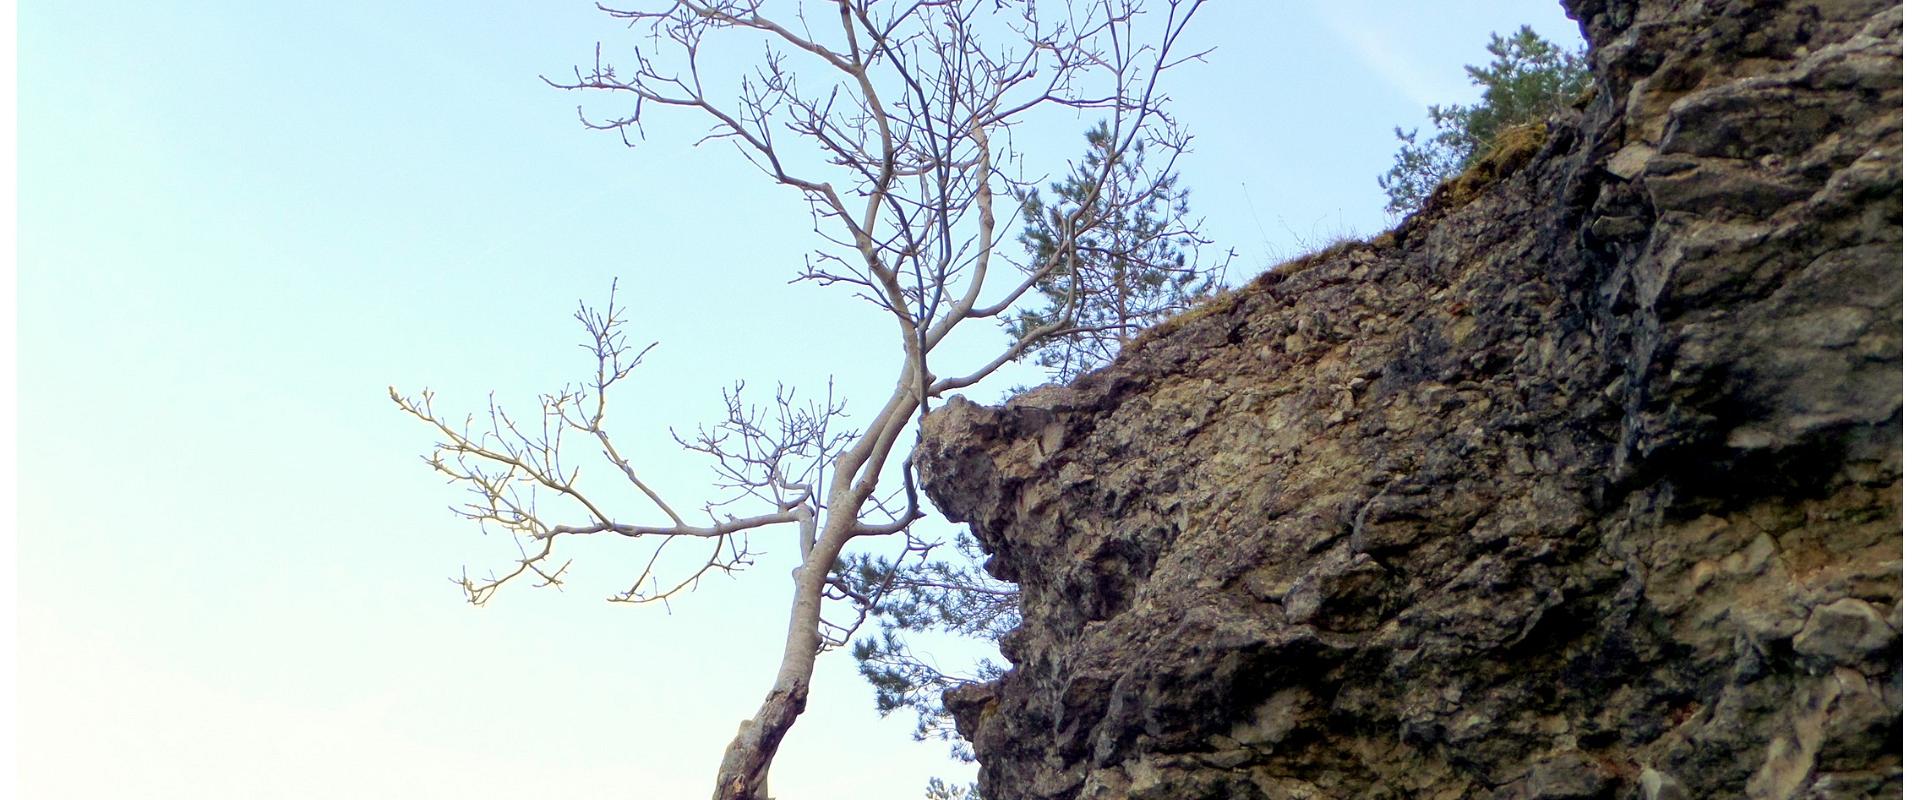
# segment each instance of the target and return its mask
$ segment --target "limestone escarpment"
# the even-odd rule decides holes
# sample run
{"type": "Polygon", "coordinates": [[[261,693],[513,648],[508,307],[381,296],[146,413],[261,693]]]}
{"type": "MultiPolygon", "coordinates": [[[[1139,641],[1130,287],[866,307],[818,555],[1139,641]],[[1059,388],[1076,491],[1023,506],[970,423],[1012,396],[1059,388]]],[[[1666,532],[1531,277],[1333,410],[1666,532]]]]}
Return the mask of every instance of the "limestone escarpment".
{"type": "Polygon", "coordinates": [[[995,575],[1021,584],[1025,625],[1002,645],[1015,667],[1004,679],[948,698],[979,756],[987,798],[1898,797],[1900,792],[1901,6],[1891,1],[1568,0],[1592,43],[1598,92],[1483,188],[1456,187],[1391,234],[1278,268],[1245,289],[1144,338],[1112,368],[990,408],[956,400],[928,417],[917,459],[931,498],[980,537],[995,575]]]}

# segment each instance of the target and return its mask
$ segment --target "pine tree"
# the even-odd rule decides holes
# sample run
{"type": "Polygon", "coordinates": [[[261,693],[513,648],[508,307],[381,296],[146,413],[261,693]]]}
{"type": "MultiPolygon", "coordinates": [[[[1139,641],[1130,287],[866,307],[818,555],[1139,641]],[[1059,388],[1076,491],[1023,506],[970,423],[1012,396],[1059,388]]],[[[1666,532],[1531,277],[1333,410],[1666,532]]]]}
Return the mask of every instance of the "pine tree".
{"type": "Polygon", "coordinates": [[[926,800],[981,800],[977,783],[964,786],[946,783],[937,778],[931,778],[925,794],[926,800]]]}
{"type": "Polygon", "coordinates": [[[1387,211],[1401,215],[1418,209],[1435,188],[1490,152],[1497,135],[1508,128],[1534,123],[1571,104],[1592,82],[1581,50],[1571,53],[1544,39],[1525,25],[1508,38],[1494,34],[1487,49],[1495,59],[1485,67],[1466,66],[1468,77],[1483,89],[1481,100],[1472,106],[1429,106],[1428,115],[1437,132],[1425,141],[1418,140],[1418,130],[1394,129],[1401,146],[1392,168],[1378,182],[1388,196],[1387,211]]]}
{"type": "Polygon", "coordinates": [[[1044,341],[1023,355],[1050,371],[1052,380],[1064,381],[1112,362],[1127,340],[1219,287],[1224,264],[1204,267],[1195,264],[1197,248],[1208,243],[1188,221],[1188,191],[1178,186],[1178,174],[1150,160],[1145,140],[1138,140],[1131,151],[1117,151],[1110,127],[1104,121],[1086,133],[1088,150],[1064,180],[1050,185],[1051,202],[1036,188],[1020,197],[1024,228],[1020,241],[1029,256],[1028,274],[1049,264],[1048,256],[1071,242],[1071,260],[1039,276],[1035,286],[1045,307],[1023,309],[1003,322],[1013,339],[1064,319],[1070,322],[1065,334],[1044,341]],[[1096,208],[1073,230],[1074,213],[1091,201],[1096,208]]]}
{"type": "Polygon", "coordinates": [[[880,632],[857,641],[852,649],[861,673],[875,689],[876,707],[885,716],[904,709],[916,715],[915,739],[937,739],[953,743],[953,756],[967,762],[972,755],[954,729],[952,718],[942,704],[942,694],[959,686],[996,680],[1006,668],[990,659],[980,659],[964,668],[941,667],[937,661],[908,646],[911,636],[933,632],[986,642],[998,642],[1020,624],[1017,586],[989,577],[981,566],[985,559],[969,533],[954,534],[958,554],[952,561],[933,557],[934,546],[926,546],[912,559],[887,559],[861,554],[843,560],[835,578],[850,592],[886,598],[876,603],[873,610],[880,632]]]}

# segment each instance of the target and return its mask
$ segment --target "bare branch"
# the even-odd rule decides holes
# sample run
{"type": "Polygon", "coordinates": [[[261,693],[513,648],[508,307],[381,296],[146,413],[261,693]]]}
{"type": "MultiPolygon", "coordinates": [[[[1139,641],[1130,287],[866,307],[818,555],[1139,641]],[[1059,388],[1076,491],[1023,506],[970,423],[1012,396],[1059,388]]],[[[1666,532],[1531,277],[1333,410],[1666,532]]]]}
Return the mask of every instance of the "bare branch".
{"type": "Polygon", "coordinates": [[[751,401],[743,381],[723,390],[720,420],[671,436],[711,468],[716,492],[702,506],[708,521],[668,501],[607,430],[614,396],[652,347],[629,346],[616,300],[576,310],[594,366],[591,379],[541,397],[538,415],[521,419],[489,401],[486,420],[451,420],[434,412],[431,393],[389,396],[401,409],[431,426],[438,440],[426,461],[468,496],[455,512],[489,530],[506,530],[522,550],[505,575],[461,583],[476,604],[517,578],[558,586],[566,567],[550,568],[563,535],[613,534],[653,545],[635,581],[610,599],[621,602],[665,600],[696,588],[704,577],[745,569],[759,556],[747,543],[755,530],[794,523],[794,596],[780,671],[759,712],[745,723],[723,761],[716,797],[732,800],[761,793],[772,753],[804,704],[816,655],[845,643],[893,592],[932,591],[935,584],[901,577],[910,559],[924,559],[929,546],[913,538],[912,525],[923,515],[909,459],[900,458],[901,437],[934,396],[975,383],[1051,337],[1113,328],[1124,335],[1137,318],[1081,320],[1071,314],[1026,329],[1012,345],[966,374],[941,377],[935,352],[962,323],[1002,315],[1040,287],[1064,283],[1067,311],[1089,297],[1106,303],[1109,286],[1080,272],[1096,256],[1080,233],[1111,223],[1145,195],[1111,179],[1121,160],[1102,163],[1087,201],[1058,220],[1061,245],[1035,263],[1013,261],[1006,252],[1017,228],[997,220],[997,203],[1021,202],[1045,180],[1022,175],[1020,133],[1043,129],[1044,114],[1096,112],[1108,118],[1121,154],[1143,142],[1176,155],[1188,144],[1168,113],[1157,79],[1165,70],[1205,54],[1176,54],[1173,46],[1202,0],[1061,0],[1010,4],[995,0],[835,0],[776,8],[765,0],[649,0],[642,9],[600,8],[645,38],[617,68],[595,46],[592,62],[549,86],[613,99],[610,115],[579,114],[583,126],[617,134],[628,146],[645,137],[644,113],[688,114],[710,126],[697,143],[723,142],[804,201],[824,246],[805,257],[796,280],[848,289],[895,319],[901,358],[892,385],[871,387],[871,417],[853,425],[831,380],[823,403],[802,402],[786,385],[751,401]],[[849,541],[902,536],[902,550],[873,580],[855,583],[836,571],[849,541]],[[759,58],[729,65],[706,42],[721,37],[755,47],[759,58]],[[603,496],[596,468],[634,499],[603,496]],[[1010,264],[1024,271],[1007,280],[993,271],[1010,264]],[[565,443],[583,437],[589,458],[565,443]],[[894,460],[901,461],[898,486],[889,483],[894,460]],[[853,614],[822,615],[827,602],[853,614]]]}

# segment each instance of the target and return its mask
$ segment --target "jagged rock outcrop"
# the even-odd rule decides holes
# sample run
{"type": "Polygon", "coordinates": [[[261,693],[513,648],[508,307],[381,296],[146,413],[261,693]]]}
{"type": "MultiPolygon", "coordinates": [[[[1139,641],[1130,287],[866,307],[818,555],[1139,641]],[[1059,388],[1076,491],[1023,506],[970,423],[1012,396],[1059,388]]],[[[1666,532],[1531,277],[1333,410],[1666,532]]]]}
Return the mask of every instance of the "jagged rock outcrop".
{"type": "Polygon", "coordinates": [[[1397,231],[1278,268],[1243,290],[1145,336],[1111,368],[989,408],[956,399],[926,419],[918,460],[930,497],[982,540],[992,573],[1021,585],[1025,625],[1002,645],[1015,667],[1002,681],[950,695],[949,705],[978,753],[987,798],[1891,798],[1900,796],[1901,484],[1901,6],[1867,0],[1568,0],[1592,44],[1596,94],[1522,152],[1445,191],[1397,231]]]}

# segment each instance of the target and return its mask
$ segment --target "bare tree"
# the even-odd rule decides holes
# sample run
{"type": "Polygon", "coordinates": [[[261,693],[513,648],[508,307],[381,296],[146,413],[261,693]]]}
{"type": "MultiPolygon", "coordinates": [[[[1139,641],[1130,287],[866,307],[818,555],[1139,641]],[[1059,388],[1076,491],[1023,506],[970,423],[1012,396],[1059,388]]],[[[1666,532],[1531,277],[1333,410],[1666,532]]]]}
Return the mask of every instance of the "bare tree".
{"type": "Polygon", "coordinates": [[[705,505],[706,521],[694,521],[649,486],[606,431],[610,390],[633,373],[647,349],[628,345],[616,303],[578,309],[596,367],[592,380],[542,397],[539,422],[519,422],[490,402],[486,421],[456,422],[433,409],[431,392],[391,398],[440,437],[427,462],[472,496],[457,513],[515,535],[523,554],[506,574],[459,581],[475,604],[511,580],[558,584],[566,565],[556,551],[566,535],[616,535],[653,543],[637,581],[611,599],[632,602],[660,600],[694,588],[703,577],[748,566],[745,532],[785,524],[798,530],[788,631],[772,689],[724,752],[714,798],[765,797],[768,769],[782,738],[805,708],[816,657],[844,643],[897,585],[888,576],[932,546],[909,531],[921,513],[909,460],[897,453],[904,432],[933,399],[974,384],[1041,342],[1070,330],[1075,295],[1057,322],[1033,326],[1003,350],[954,369],[934,370],[936,352],[961,325],[1007,316],[1038,282],[1075,273],[1078,233],[1122,223],[1128,211],[1153,197],[1096,197],[1057,220],[1061,245],[1042,259],[1004,253],[1009,228],[997,224],[996,203],[1012,206],[1033,187],[1015,165],[1020,121],[1053,110],[1100,118],[1112,133],[1101,171],[1112,171],[1123,155],[1146,147],[1170,164],[1190,141],[1170,116],[1159,79],[1167,70],[1205,53],[1176,53],[1175,44],[1203,0],[833,0],[778,14],[763,0],[664,0],[653,10],[602,9],[647,35],[623,68],[602,57],[555,87],[624,97],[617,116],[581,121],[632,143],[643,136],[643,115],[659,109],[691,113],[713,123],[705,141],[726,141],[774,181],[801,193],[826,244],[811,253],[799,279],[849,288],[895,320],[901,357],[896,381],[871,395],[884,398],[872,420],[850,426],[842,399],[803,404],[783,388],[765,408],[749,404],[740,384],[727,391],[724,421],[678,440],[709,459],[733,495],[705,505]],[[653,513],[647,522],[615,517],[613,501],[589,494],[580,469],[601,460],[646,500],[653,513]],[[894,571],[855,581],[842,551],[861,537],[898,537],[894,571]],[[749,66],[716,64],[703,47],[714,37],[740,37],[761,45],[764,55],[749,66]],[[697,540],[707,558],[685,574],[657,575],[666,547],[697,540]],[[583,438],[592,455],[584,464],[561,444],[583,438]],[[721,513],[744,503],[757,506],[746,517],[721,513]]]}

